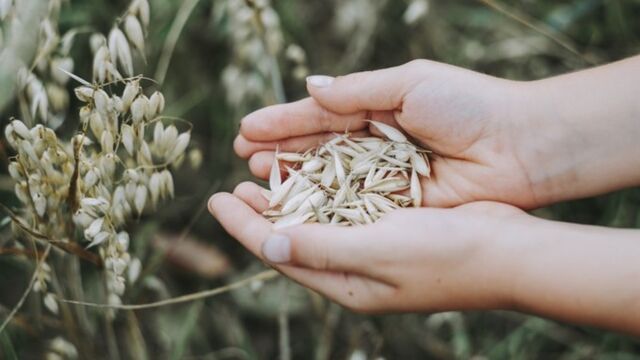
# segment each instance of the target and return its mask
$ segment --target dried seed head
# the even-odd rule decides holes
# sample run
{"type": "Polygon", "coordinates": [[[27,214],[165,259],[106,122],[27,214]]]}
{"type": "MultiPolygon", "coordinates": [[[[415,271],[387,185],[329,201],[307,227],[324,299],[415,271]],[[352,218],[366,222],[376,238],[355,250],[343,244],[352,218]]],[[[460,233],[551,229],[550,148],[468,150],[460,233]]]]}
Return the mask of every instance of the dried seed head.
{"type": "MultiPolygon", "coordinates": [[[[19,136],[23,139],[27,140],[31,139],[31,134],[29,130],[23,122],[19,120],[13,120],[10,124],[11,127],[12,125],[12,130],[19,136]]],[[[6,136],[9,137],[9,135],[6,136]]]]}
{"type": "Polygon", "coordinates": [[[173,149],[168,157],[168,159],[172,160],[172,161],[176,159],[180,156],[183,155],[189,143],[190,139],[190,132],[184,132],[177,137],[174,148],[173,149]]]}
{"type": "Polygon", "coordinates": [[[77,98],[81,101],[86,102],[91,102],[93,98],[94,89],[86,86],[82,86],[74,89],[75,94],[77,98]]]}
{"type": "Polygon", "coordinates": [[[133,156],[134,152],[134,142],[135,136],[133,128],[129,125],[127,124],[123,124],[121,128],[121,140],[127,152],[130,156],[133,156]]]}
{"type": "Polygon", "coordinates": [[[98,172],[97,172],[92,169],[85,174],[84,179],[83,178],[85,188],[90,188],[96,185],[99,179],[99,177],[98,172]]]}
{"type": "Polygon", "coordinates": [[[44,195],[40,193],[36,193],[33,197],[33,201],[36,212],[37,213],[39,217],[44,217],[46,209],[47,202],[45,197],[44,195]]]}
{"type": "Polygon", "coordinates": [[[276,155],[272,164],[272,166],[270,172],[269,182],[270,188],[273,191],[277,191],[281,185],[282,181],[280,169],[280,165],[278,159],[277,152],[276,150],[276,155]]]}
{"type": "Polygon", "coordinates": [[[69,75],[67,73],[73,72],[74,63],[72,58],[68,57],[62,58],[55,58],[51,60],[50,67],[50,72],[53,78],[58,84],[62,85],[66,85],[69,79],[69,75]]]}
{"type": "Polygon", "coordinates": [[[157,204],[160,197],[160,195],[162,184],[162,176],[159,172],[154,172],[151,176],[149,182],[149,191],[151,195],[152,203],[153,205],[157,204]]]}
{"type": "Polygon", "coordinates": [[[109,95],[105,91],[101,89],[96,89],[93,94],[93,99],[96,109],[101,115],[105,116],[111,111],[110,107],[111,105],[109,95]]]}
{"type": "Polygon", "coordinates": [[[47,293],[43,298],[43,302],[46,308],[51,312],[56,315],[59,313],[59,309],[57,301],[54,294],[51,293],[47,293]]]}
{"type": "Polygon", "coordinates": [[[140,93],[140,89],[139,80],[135,80],[133,81],[127,82],[122,96],[123,108],[124,112],[128,111],[131,105],[134,100],[138,95],[140,93]]]}
{"type": "Polygon", "coordinates": [[[140,274],[142,269],[142,265],[141,261],[137,258],[133,258],[130,263],[128,267],[128,271],[127,276],[130,283],[134,283],[138,278],[140,274]]]}
{"type": "Polygon", "coordinates": [[[129,247],[130,242],[130,238],[128,233],[124,231],[120,232],[116,235],[116,240],[121,251],[127,251],[129,247]]]}
{"type": "Polygon", "coordinates": [[[101,244],[108,240],[111,236],[112,235],[110,232],[106,231],[102,231],[95,235],[87,246],[87,248],[90,248],[101,244]]]}
{"type": "Polygon", "coordinates": [[[397,129],[384,123],[375,121],[368,121],[386,137],[390,140],[397,142],[403,143],[408,142],[407,138],[397,129]]]}
{"type": "Polygon", "coordinates": [[[155,91],[151,96],[149,100],[150,102],[150,107],[151,111],[155,114],[151,117],[155,117],[157,115],[162,113],[164,109],[165,103],[164,97],[161,92],[155,91]]]}
{"type": "Polygon", "coordinates": [[[124,24],[125,32],[130,41],[136,48],[141,54],[144,54],[144,37],[142,29],[140,23],[136,17],[132,15],[127,15],[125,19],[124,24]]]}
{"type": "Polygon", "coordinates": [[[133,76],[133,63],[130,49],[124,34],[118,27],[114,26],[110,32],[109,35],[108,45],[110,54],[110,62],[113,64],[119,63],[127,76],[133,76]]]}
{"type": "Polygon", "coordinates": [[[174,184],[172,174],[166,169],[161,172],[162,178],[163,190],[167,193],[169,197],[173,198],[174,196],[174,184]]]}
{"type": "Polygon", "coordinates": [[[134,204],[136,210],[138,214],[142,214],[142,212],[144,209],[146,203],[147,197],[147,188],[143,185],[138,185],[135,191],[134,204]]]}
{"type": "Polygon", "coordinates": [[[105,131],[105,124],[99,112],[95,111],[93,111],[89,117],[89,125],[92,131],[92,132],[96,138],[100,138],[102,133],[105,131]]]}
{"type": "Polygon", "coordinates": [[[136,15],[137,15],[140,21],[145,29],[149,26],[150,16],[150,9],[149,4],[147,0],[134,0],[131,6],[130,11],[136,15]]]}
{"type": "Polygon", "coordinates": [[[100,217],[92,221],[90,225],[84,230],[84,235],[87,240],[90,241],[101,231],[104,223],[104,217],[100,217]]]}
{"type": "Polygon", "coordinates": [[[137,124],[143,121],[145,117],[147,110],[148,104],[148,100],[145,95],[141,95],[136,98],[131,105],[130,109],[133,122],[137,124]]]}
{"type": "Polygon", "coordinates": [[[101,47],[106,45],[107,41],[104,35],[98,33],[94,33],[90,36],[89,41],[90,47],[92,51],[93,54],[95,55],[101,47]]]}
{"type": "MultiPolygon", "coordinates": [[[[144,34],[149,23],[149,5],[147,0],[133,0],[120,23],[112,28],[107,39],[98,33],[91,36],[93,84],[73,74],[74,63],[68,54],[78,30],[70,30],[61,39],[56,28],[61,0],[51,0],[49,4],[49,14],[39,25],[38,57],[33,70],[22,68],[17,75],[19,88],[27,102],[26,110],[31,112],[32,121],[48,122],[47,126],[37,125],[30,129],[21,122],[13,119],[4,130],[8,143],[18,154],[9,161],[8,173],[16,181],[15,192],[24,207],[19,216],[28,224],[33,224],[33,230],[63,241],[73,240],[74,233],[69,233],[68,220],[72,221],[88,240],[88,247],[98,247],[97,252],[105,263],[108,303],[117,304],[125,290],[125,274],[128,268],[131,281],[138,277],[141,265],[140,259],[132,259],[129,253],[129,235],[121,230],[129,218],[144,211],[150,196],[154,206],[162,199],[175,195],[173,177],[168,169],[177,166],[185,157],[191,132],[179,133],[175,126],[157,126],[152,144],[145,137],[145,126],[165,109],[165,99],[159,91],[146,98],[141,90],[139,82],[142,77],[123,79],[121,74],[133,75],[132,47],[144,53],[144,34]],[[62,123],[69,100],[65,87],[71,77],[82,85],[75,89],[75,96],[84,103],[80,110],[80,130],[70,140],[58,139],[53,130],[62,123]],[[115,95],[111,92],[117,80],[125,84],[124,93],[115,95]],[[67,199],[79,199],[79,207],[67,206],[67,199]],[[129,156],[118,148],[121,141],[129,156]],[[116,164],[129,170],[116,171],[116,164]]],[[[43,292],[45,307],[57,314],[57,301],[46,290],[51,277],[45,262],[38,270],[34,290],[43,292]]],[[[0,0],[0,18],[14,12],[14,0],[0,0]]],[[[187,156],[193,164],[201,163],[201,154],[194,152],[187,156]]],[[[4,28],[0,32],[0,45],[4,39],[4,28]]],[[[20,20],[12,18],[12,26],[20,20]]]]}

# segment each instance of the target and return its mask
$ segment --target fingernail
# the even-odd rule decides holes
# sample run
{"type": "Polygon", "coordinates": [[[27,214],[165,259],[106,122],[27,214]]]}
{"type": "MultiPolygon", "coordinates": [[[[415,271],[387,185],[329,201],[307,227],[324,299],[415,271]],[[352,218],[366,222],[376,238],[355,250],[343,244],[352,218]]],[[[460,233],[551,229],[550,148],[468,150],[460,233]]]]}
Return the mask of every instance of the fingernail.
{"type": "Polygon", "coordinates": [[[289,262],[291,257],[290,251],[290,239],[286,236],[279,234],[273,234],[262,244],[262,253],[264,257],[268,262],[275,263],[284,263],[289,262]]]}
{"type": "Polygon", "coordinates": [[[212,212],[213,212],[213,203],[215,195],[215,194],[211,196],[208,201],[207,206],[209,211],[212,212]]]}
{"type": "Polygon", "coordinates": [[[307,83],[315,87],[321,88],[328,87],[334,81],[334,77],[330,76],[322,75],[311,75],[313,76],[308,76],[306,79],[307,83]]]}

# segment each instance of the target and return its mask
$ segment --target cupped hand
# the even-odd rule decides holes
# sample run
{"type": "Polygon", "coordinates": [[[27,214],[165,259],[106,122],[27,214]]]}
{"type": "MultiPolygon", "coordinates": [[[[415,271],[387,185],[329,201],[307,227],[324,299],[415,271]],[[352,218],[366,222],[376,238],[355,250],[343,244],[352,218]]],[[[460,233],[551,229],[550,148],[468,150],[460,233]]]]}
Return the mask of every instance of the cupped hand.
{"type": "Polygon", "coordinates": [[[424,206],[449,207],[480,200],[500,201],[524,208],[533,208],[543,204],[531,185],[529,175],[533,170],[519,159],[519,144],[528,141],[526,122],[520,120],[523,92],[521,83],[499,79],[448,65],[424,60],[419,60],[389,69],[357,73],[339,77],[313,76],[308,79],[307,87],[311,97],[292,103],[267,107],[248,115],[242,120],[240,133],[234,143],[235,150],[242,158],[249,158],[250,169],[258,177],[267,178],[273,158],[273,152],[277,147],[282,151],[301,151],[314,147],[341,132],[350,131],[357,136],[375,132],[365,120],[382,121],[403,130],[419,143],[435,151],[432,180],[423,180],[424,206]]]}
{"type": "Polygon", "coordinates": [[[253,183],[248,182],[238,185],[233,194],[219,193],[210,198],[209,209],[231,236],[235,238],[257,256],[291,278],[349,308],[363,312],[416,311],[433,311],[498,308],[509,308],[511,273],[504,271],[511,259],[496,235],[510,232],[509,224],[528,221],[530,217],[523,212],[511,206],[488,202],[473,203],[450,209],[423,208],[398,210],[390,213],[374,224],[349,227],[322,224],[304,224],[272,232],[272,225],[259,214],[269,205],[260,193],[261,188],[253,183]]]}

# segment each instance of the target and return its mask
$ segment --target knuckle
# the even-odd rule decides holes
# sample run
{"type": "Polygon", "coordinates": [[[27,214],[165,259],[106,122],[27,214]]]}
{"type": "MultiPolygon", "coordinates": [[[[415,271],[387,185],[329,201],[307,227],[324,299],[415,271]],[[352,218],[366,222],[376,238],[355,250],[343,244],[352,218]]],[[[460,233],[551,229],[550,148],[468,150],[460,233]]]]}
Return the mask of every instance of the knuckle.
{"type": "Polygon", "coordinates": [[[404,64],[404,67],[411,70],[417,70],[429,65],[431,61],[424,59],[414,59],[404,64]]]}
{"type": "Polygon", "coordinates": [[[313,266],[319,270],[323,270],[324,271],[332,269],[331,257],[329,253],[328,247],[323,243],[321,244],[317,242],[313,242],[309,245],[314,262],[313,266]]]}
{"type": "Polygon", "coordinates": [[[319,116],[317,117],[318,125],[322,132],[326,132],[330,130],[331,128],[332,118],[331,114],[327,108],[321,107],[319,110],[319,116]]]}
{"type": "Polygon", "coordinates": [[[327,270],[331,266],[329,258],[327,255],[327,247],[321,243],[312,239],[307,236],[301,236],[301,234],[308,234],[307,230],[297,229],[288,233],[288,236],[291,240],[290,246],[291,256],[291,261],[296,264],[305,265],[318,270],[327,270]]]}

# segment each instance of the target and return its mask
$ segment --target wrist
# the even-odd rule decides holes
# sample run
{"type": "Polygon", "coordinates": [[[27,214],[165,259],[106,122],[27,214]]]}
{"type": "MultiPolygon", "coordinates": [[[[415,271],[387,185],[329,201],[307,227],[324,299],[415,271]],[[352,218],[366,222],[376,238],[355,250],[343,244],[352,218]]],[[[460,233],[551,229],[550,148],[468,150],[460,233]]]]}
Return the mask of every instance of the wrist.
{"type": "Polygon", "coordinates": [[[635,99],[638,87],[636,61],[628,61],[542,80],[519,83],[519,89],[513,101],[515,107],[512,125],[515,153],[526,171],[534,197],[538,206],[560,201],[597,195],[640,184],[640,149],[637,145],[637,139],[640,134],[637,124],[637,114],[640,109],[635,99]]]}
{"type": "Polygon", "coordinates": [[[486,244],[484,254],[484,265],[490,275],[491,293],[490,299],[492,308],[506,310],[517,310],[522,308],[521,295],[521,285],[527,262],[532,258],[531,253],[536,251],[535,235],[531,235],[543,230],[546,222],[522,212],[515,215],[498,219],[499,223],[487,227],[486,235],[483,240],[486,244]]]}
{"type": "Polygon", "coordinates": [[[510,117],[511,122],[510,135],[513,140],[514,153],[521,165],[528,180],[532,199],[531,209],[560,201],[574,198],[573,193],[581,191],[577,187],[577,152],[585,152],[584,145],[581,139],[576,138],[577,130],[570,121],[566,121],[571,115],[559,113],[559,104],[566,95],[544,80],[539,81],[519,82],[512,103],[510,117]]]}
{"type": "Polygon", "coordinates": [[[511,260],[504,264],[510,275],[506,282],[504,308],[586,325],[595,325],[640,334],[640,322],[638,296],[640,292],[634,281],[640,274],[637,264],[638,240],[637,230],[599,228],[594,226],[570,224],[531,218],[530,221],[513,224],[512,236],[502,237],[499,241],[504,252],[511,260]]]}
{"type": "MultiPolygon", "coordinates": [[[[529,227],[539,226],[536,222],[541,220],[533,217],[518,209],[507,206],[494,207],[484,207],[479,209],[484,215],[473,214],[472,219],[464,219],[465,234],[470,234],[473,244],[464,261],[464,272],[455,274],[456,280],[465,295],[460,297],[466,299],[467,303],[463,308],[470,309],[513,309],[517,307],[515,289],[520,271],[520,261],[517,257],[522,257],[524,252],[524,245],[515,241],[523,232],[527,233],[529,227]]],[[[475,203],[481,206],[485,203],[475,203]]]]}

